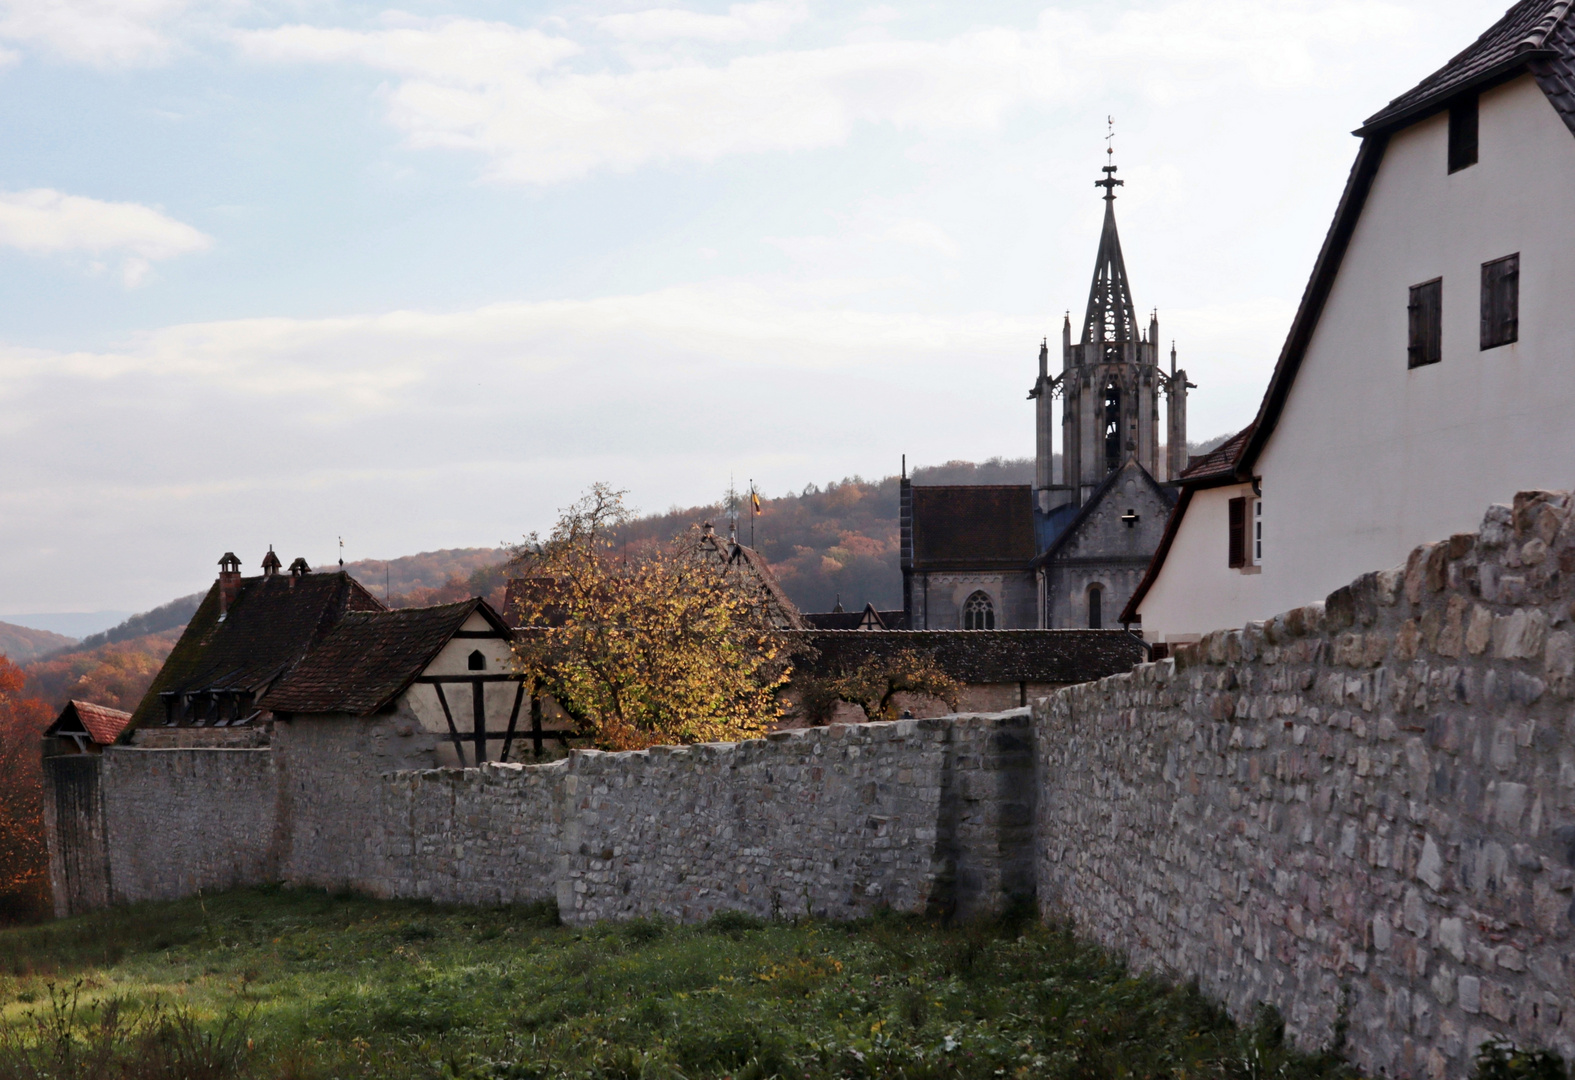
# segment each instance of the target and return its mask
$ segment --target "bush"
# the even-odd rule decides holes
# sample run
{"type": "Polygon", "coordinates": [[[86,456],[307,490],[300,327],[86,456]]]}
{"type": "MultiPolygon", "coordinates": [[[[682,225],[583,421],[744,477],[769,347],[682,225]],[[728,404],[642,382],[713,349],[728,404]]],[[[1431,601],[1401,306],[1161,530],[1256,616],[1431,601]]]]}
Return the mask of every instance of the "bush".
{"type": "Polygon", "coordinates": [[[1568,1074],[1562,1058],[1556,1053],[1547,1049],[1528,1050],[1519,1048],[1504,1038],[1495,1036],[1478,1048],[1473,1076],[1477,1080],[1567,1080],[1568,1074]]]}

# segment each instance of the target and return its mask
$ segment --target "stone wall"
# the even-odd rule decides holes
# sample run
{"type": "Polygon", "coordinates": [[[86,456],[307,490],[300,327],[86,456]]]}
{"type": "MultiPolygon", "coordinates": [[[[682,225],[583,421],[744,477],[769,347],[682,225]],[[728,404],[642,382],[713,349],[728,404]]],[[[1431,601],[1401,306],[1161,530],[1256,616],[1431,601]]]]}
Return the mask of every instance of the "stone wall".
{"type": "Polygon", "coordinates": [[[103,907],[111,902],[101,793],[101,755],[69,753],[44,759],[44,820],[46,829],[54,911],[58,918],[103,907]]]}
{"type": "Polygon", "coordinates": [[[268,749],[143,749],[109,746],[100,758],[109,890],[114,902],[172,899],[202,891],[216,891],[277,880],[280,818],[278,814],[279,776],[274,757],[268,749]]]}
{"type": "MultiPolygon", "coordinates": [[[[1032,761],[1027,711],[786,731],[762,740],[616,754],[580,751],[545,765],[485,765],[478,769],[410,769],[408,764],[430,758],[430,736],[403,716],[300,719],[276,725],[271,746],[263,749],[113,749],[51,789],[70,813],[52,807],[51,850],[73,859],[72,898],[59,913],[269,881],[455,903],[497,904],[557,898],[566,922],[655,915],[698,920],[720,909],[851,917],[886,905],[904,911],[983,914],[1032,891],[1032,761]],[[96,872],[110,884],[95,892],[96,872]]],[[[49,759],[52,776],[82,768],[66,759],[49,759]]]]}
{"type": "Polygon", "coordinates": [[[1039,902],[1047,915],[1070,915],[1083,930],[1144,966],[1192,976],[1240,1017],[1265,1000],[1280,1007],[1298,1044],[1325,1045],[1347,1024],[1350,1053],[1363,1070],[1403,1076],[1466,1076],[1474,1047],[1492,1032],[1575,1055],[1575,955],[1571,954],[1575,849],[1575,637],[1570,628],[1575,532],[1568,496],[1531,493],[1489,511],[1480,531],[1419,548],[1402,568],[1364,576],[1321,603],[1179,648],[1173,658],[1051,696],[1034,706],[1041,783],[1037,829],[1039,902]]]}

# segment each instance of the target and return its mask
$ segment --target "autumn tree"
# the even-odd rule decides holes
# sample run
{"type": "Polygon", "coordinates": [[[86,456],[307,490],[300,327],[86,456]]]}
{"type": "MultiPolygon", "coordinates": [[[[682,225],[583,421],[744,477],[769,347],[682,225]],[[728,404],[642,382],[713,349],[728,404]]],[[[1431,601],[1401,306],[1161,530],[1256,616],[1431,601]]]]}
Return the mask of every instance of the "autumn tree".
{"type": "Polygon", "coordinates": [[[599,483],[563,513],[548,539],[534,535],[510,551],[514,570],[530,587],[516,589],[517,609],[510,613],[527,629],[513,646],[517,664],[602,748],[622,750],[665,744],[736,740],[761,735],[781,716],[776,694],[788,676],[783,643],[768,621],[755,583],[702,548],[697,532],[671,540],[625,545],[617,542],[618,530],[630,519],[621,492],[599,483]]]}
{"type": "Polygon", "coordinates": [[[960,684],[945,672],[932,656],[909,649],[890,657],[867,659],[850,670],[795,680],[801,715],[813,724],[831,721],[837,703],[844,702],[860,706],[869,720],[896,720],[896,695],[906,693],[938,698],[955,710],[960,698],[960,684]]]}
{"type": "Polygon", "coordinates": [[[50,904],[46,845],[44,840],[41,735],[52,719],[48,706],[40,699],[24,697],[24,672],[7,658],[0,655],[0,922],[46,915],[50,904]]]}

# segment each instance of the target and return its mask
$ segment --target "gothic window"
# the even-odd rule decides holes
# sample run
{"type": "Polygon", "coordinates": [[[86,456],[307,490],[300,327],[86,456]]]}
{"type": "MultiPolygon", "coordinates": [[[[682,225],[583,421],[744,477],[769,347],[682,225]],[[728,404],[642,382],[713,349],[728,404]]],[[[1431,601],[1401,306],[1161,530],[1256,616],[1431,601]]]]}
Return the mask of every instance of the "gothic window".
{"type": "Polygon", "coordinates": [[[1478,97],[1473,94],[1452,104],[1449,111],[1448,146],[1448,171],[1452,173],[1478,163],[1478,136],[1479,120],[1478,97]]]}
{"type": "Polygon", "coordinates": [[[1409,328],[1408,367],[1414,368],[1437,363],[1441,360],[1441,278],[1410,287],[1410,301],[1408,306],[1409,328]]]}
{"type": "Polygon", "coordinates": [[[1103,629],[1103,587],[1097,584],[1088,586],[1088,628],[1093,629],[1103,629]]]}
{"type": "Polygon", "coordinates": [[[1480,348],[1485,350],[1518,341],[1518,285],[1519,255],[1516,253],[1482,265],[1480,348]]]}
{"type": "Polygon", "coordinates": [[[469,655],[468,662],[468,669],[474,671],[486,670],[486,660],[484,654],[479,650],[475,650],[469,655]]]}
{"type": "Polygon", "coordinates": [[[1113,381],[1107,385],[1104,395],[1103,424],[1102,423],[1106,472],[1112,472],[1119,468],[1122,460],[1121,447],[1121,391],[1118,385],[1113,381]]]}
{"type": "Polygon", "coordinates": [[[975,591],[966,600],[963,609],[963,628],[967,630],[991,630],[995,628],[995,617],[993,603],[989,596],[983,591],[975,591]]]}

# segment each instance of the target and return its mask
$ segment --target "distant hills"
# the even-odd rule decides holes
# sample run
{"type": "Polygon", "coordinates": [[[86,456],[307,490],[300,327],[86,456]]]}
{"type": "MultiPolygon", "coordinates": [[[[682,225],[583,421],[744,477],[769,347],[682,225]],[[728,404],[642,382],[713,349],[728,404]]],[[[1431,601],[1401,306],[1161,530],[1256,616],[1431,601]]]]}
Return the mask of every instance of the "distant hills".
{"type": "MultiPolygon", "coordinates": [[[[772,565],[783,588],[802,611],[828,611],[840,600],[845,608],[858,609],[868,602],[883,610],[901,606],[898,505],[899,477],[869,481],[854,475],[822,486],[810,483],[797,493],[762,497],[762,512],[753,519],[753,544],[772,565]]],[[[206,591],[171,601],[78,642],[64,635],[0,623],[0,651],[25,667],[30,695],[42,697],[57,709],[73,696],[128,710],[135,707],[206,591]]],[[[358,560],[343,567],[375,595],[395,607],[425,606],[480,595],[501,607],[507,554],[502,548],[454,548],[383,560],[358,560]]],[[[1032,459],[994,459],[981,463],[956,461],[912,470],[915,484],[1031,484],[1034,470],[1032,459]]],[[[626,529],[629,541],[666,539],[708,520],[724,535],[730,523],[726,498],[712,504],[673,509],[634,520],[626,529]]],[[[746,501],[736,498],[740,542],[751,544],[751,518],[746,501]]],[[[1192,454],[1204,453],[1226,437],[1190,445],[1192,454]]]]}
{"type": "Polygon", "coordinates": [[[0,652],[15,662],[21,664],[47,654],[77,645],[76,639],[44,630],[37,630],[0,621],[0,652]]]}

